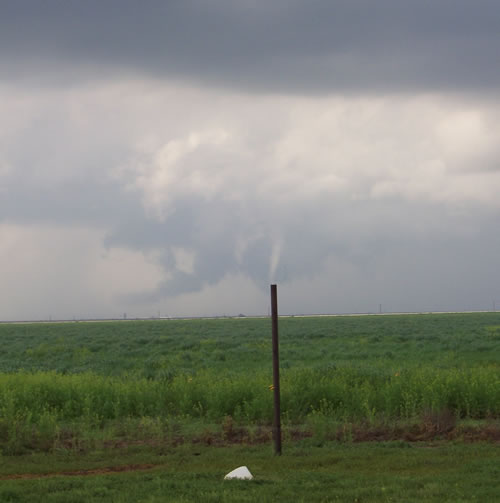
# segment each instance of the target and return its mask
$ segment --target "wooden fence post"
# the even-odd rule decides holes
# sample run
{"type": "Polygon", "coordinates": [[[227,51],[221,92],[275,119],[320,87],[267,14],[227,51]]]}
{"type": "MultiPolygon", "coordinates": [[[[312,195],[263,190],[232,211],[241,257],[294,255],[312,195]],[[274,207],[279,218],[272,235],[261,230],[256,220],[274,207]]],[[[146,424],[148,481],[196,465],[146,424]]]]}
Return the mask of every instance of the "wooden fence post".
{"type": "Polygon", "coordinates": [[[277,284],[271,284],[271,300],[272,322],[272,343],[273,365],[273,383],[274,405],[273,434],[274,447],[275,455],[281,455],[281,432],[280,409],[280,391],[279,368],[279,352],[278,329],[278,316],[277,293],[277,284]]]}

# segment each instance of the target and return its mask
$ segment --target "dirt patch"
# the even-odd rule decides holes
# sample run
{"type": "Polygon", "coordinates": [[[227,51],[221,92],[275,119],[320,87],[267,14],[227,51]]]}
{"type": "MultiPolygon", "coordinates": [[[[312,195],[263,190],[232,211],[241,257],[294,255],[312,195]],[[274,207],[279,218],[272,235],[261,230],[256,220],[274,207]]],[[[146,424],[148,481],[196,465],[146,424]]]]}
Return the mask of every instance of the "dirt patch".
{"type": "Polygon", "coordinates": [[[146,464],[140,465],[124,465],[84,470],[66,471],[46,473],[36,473],[14,474],[4,476],[0,476],[0,480],[32,479],[47,478],[61,476],[65,477],[76,476],[83,476],[104,475],[116,473],[135,471],[141,471],[150,470],[160,465],[146,464]]]}
{"type": "MultiPolygon", "coordinates": [[[[483,442],[500,443],[500,423],[485,424],[478,426],[465,426],[457,425],[455,419],[444,414],[438,416],[428,416],[422,423],[407,425],[371,425],[366,423],[354,424],[347,424],[340,428],[322,433],[325,440],[335,440],[341,442],[376,442],[387,441],[426,442],[438,440],[450,441],[457,440],[467,442],[483,442]]],[[[211,446],[224,446],[238,444],[255,445],[272,443],[272,428],[268,426],[261,426],[251,429],[234,425],[230,420],[225,422],[222,433],[206,430],[202,434],[189,438],[177,437],[172,445],[178,445],[184,443],[200,444],[211,446]]],[[[302,428],[286,428],[282,430],[283,442],[294,442],[315,436],[314,431],[302,428]]]]}
{"type": "Polygon", "coordinates": [[[440,427],[435,424],[423,423],[405,427],[399,426],[392,427],[388,426],[381,426],[371,427],[364,425],[353,425],[348,429],[348,433],[344,430],[335,432],[333,435],[327,435],[328,438],[344,442],[347,438],[353,442],[392,441],[401,440],[409,442],[425,442],[439,440],[449,441],[458,440],[465,442],[481,442],[500,443],[500,426],[497,424],[477,426],[459,426],[447,424],[440,427]]]}
{"type": "MultiPolygon", "coordinates": [[[[443,418],[436,418],[418,424],[398,425],[371,425],[366,423],[352,424],[347,424],[339,428],[324,432],[321,436],[325,440],[335,440],[341,442],[375,442],[394,441],[417,442],[449,441],[480,442],[500,443],[500,423],[496,422],[473,426],[457,425],[454,421],[443,418]]],[[[221,447],[233,445],[255,445],[270,444],[272,440],[272,428],[268,426],[261,426],[250,428],[235,425],[232,421],[228,420],[224,423],[222,431],[215,431],[208,428],[198,434],[186,436],[179,434],[168,439],[142,440],[129,441],[125,440],[115,441],[106,443],[105,447],[109,449],[118,449],[141,445],[147,445],[156,448],[160,447],[168,449],[187,444],[221,447]]],[[[302,428],[284,427],[282,431],[282,438],[284,443],[295,442],[308,438],[315,437],[315,432],[309,429],[302,428]]]]}

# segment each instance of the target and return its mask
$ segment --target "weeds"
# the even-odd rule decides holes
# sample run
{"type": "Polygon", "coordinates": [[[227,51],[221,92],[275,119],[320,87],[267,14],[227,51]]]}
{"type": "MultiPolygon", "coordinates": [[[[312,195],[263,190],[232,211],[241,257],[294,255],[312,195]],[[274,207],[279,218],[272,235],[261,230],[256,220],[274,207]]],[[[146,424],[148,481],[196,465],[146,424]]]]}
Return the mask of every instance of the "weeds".
{"type": "MultiPolygon", "coordinates": [[[[269,320],[235,320],[181,321],[46,325],[0,325],[0,335],[3,339],[0,380],[0,449],[6,453],[18,453],[28,449],[48,450],[67,446],[78,450],[113,439],[125,438],[174,441],[180,435],[174,424],[218,424],[227,439],[239,437],[241,427],[252,429],[270,426],[272,418],[272,406],[269,320]]],[[[394,423],[416,423],[435,434],[447,434],[458,420],[498,420],[500,416],[500,340],[497,336],[500,314],[487,313],[480,315],[456,315],[290,319],[283,319],[280,327],[282,344],[281,401],[283,418],[289,429],[306,424],[319,443],[331,437],[347,441],[355,436],[356,424],[372,430],[394,423]]]]}
{"type": "MultiPolygon", "coordinates": [[[[94,374],[64,375],[54,372],[0,374],[0,446],[6,452],[21,452],[26,448],[48,449],[58,444],[70,426],[77,438],[84,437],[83,432],[98,432],[120,422],[134,421],[138,432],[149,438],[164,438],[166,422],[174,420],[201,420],[207,423],[220,423],[228,439],[235,427],[234,421],[244,424],[270,424],[272,419],[272,401],[268,385],[269,376],[257,375],[252,379],[242,376],[223,378],[207,371],[193,376],[180,375],[168,381],[158,381],[141,378],[107,377],[94,374]]],[[[282,411],[289,424],[308,423],[319,437],[326,437],[331,424],[364,423],[369,426],[392,420],[420,420],[433,427],[436,433],[447,431],[458,418],[479,419],[500,417],[500,371],[493,367],[442,370],[427,368],[414,369],[397,376],[353,368],[344,368],[325,371],[307,369],[282,372],[282,411]]]]}

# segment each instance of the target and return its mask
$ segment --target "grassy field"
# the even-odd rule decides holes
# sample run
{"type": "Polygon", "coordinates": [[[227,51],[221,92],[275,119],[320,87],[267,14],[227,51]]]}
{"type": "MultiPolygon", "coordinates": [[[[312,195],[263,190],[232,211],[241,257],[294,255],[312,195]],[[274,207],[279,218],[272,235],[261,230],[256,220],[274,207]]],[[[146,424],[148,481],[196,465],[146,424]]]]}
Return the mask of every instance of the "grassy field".
{"type": "Polygon", "coordinates": [[[13,457],[0,466],[0,502],[78,503],[101,502],[149,502],[260,502],[408,502],[496,502],[500,493],[500,460],[498,447],[481,444],[409,444],[403,443],[327,444],[320,448],[304,442],[287,447],[280,458],[273,457],[269,447],[256,446],[232,447],[211,447],[187,445],[165,450],[160,448],[96,451],[87,455],[59,453],[13,457]],[[247,465],[256,479],[250,481],[222,481],[225,473],[242,464],[247,465]],[[34,476],[53,471],[53,476],[37,478],[13,478],[17,474],[31,472],[34,476]],[[131,471],[112,472],[118,468],[131,471]]]}
{"type": "MultiPolygon", "coordinates": [[[[0,324],[0,372],[54,370],[63,374],[90,371],[103,375],[131,375],[149,378],[169,377],[181,373],[192,373],[207,369],[227,375],[244,371],[267,372],[270,367],[271,347],[269,319],[234,319],[137,321],[100,323],[22,324],[0,324]]],[[[280,352],[282,368],[327,368],[335,366],[388,366],[394,370],[428,364],[441,368],[450,368],[500,364],[500,313],[457,314],[291,318],[280,318],[280,352]]]]}
{"type": "Polygon", "coordinates": [[[278,469],[269,473],[272,406],[270,319],[163,320],[91,323],[0,324],[0,477],[39,472],[60,472],[63,465],[77,470],[130,465],[149,468],[116,474],[90,472],[87,476],[4,480],[1,484],[0,501],[246,501],[276,501],[279,493],[285,501],[474,501],[494,501],[500,491],[491,462],[499,461],[500,419],[500,313],[291,318],[280,318],[280,342],[283,434],[287,453],[277,462],[278,469]],[[251,463],[259,476],[253,485],[221,483],[222,475],[239,464],[251,463]],[[473,471],[462,467],[464,457],[475,462],[473,471]],[[237,462],[238,455],[251,452],[249,461],[237,462]],[[418,462],[435,469],[419,470],[418,462]],[[398,467],[406,466],[406,473],[398,473],[398,467]],[[361,459],[371,459],[372,469],[361,459]],[[171,497],[160,496],[171,489],[171,497]]]}

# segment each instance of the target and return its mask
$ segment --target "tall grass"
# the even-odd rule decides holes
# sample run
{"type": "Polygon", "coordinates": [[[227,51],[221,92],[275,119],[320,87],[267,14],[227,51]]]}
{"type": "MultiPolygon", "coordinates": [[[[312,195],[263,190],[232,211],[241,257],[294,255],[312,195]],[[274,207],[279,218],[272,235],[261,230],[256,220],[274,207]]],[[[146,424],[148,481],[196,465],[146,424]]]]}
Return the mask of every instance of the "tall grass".
{"type": "MultiPolygon", "coordinates": [[[[163,380],[152,380],[121,377],[106,377],[90,373],[73,375],[64,375],[54,372],[0,374],[0,445],[6,446],[36,438],[55,438],[69,423],[99,429],[113,421],[134,418],[197,418],[219,422],[227,415],[247,424],[269,424],[272,417],[272,393],[269,388],[272,379],[267,375],[223,377],[207,371],[194,376],[182,375],[163,380]]],[[[375,369],[340,368],[323,371],[307,369],[285,371],[282,377],[282,415],[292,423],[300,423],[312,415],[321,415],[335,421],[362,421],[410,419],[429,411],[449,410],[458,417],[479,419],[500,417],[500,371],[497,366],[463,369],[446,369],[422,368],[390,373],[375,369]]]]}
{"type": "MultiPolygon", "coordinates": [[[[168,423],[196,421],[222,424],[225,418],[247,425],[271,424],[272,406],[269,320],[244,319],[84,324],[0,325],[0,450],[17,453],[23,445],[45,449],[73,433],[100,432],[126,423],[155,435],[168,423]]],[[[280,321],[282,377],[282,417],[289,424],[368,422],[413,420],[427,413],[444,411],[456,418],[500,418],[500,312],[469,315],[451,315],[333,318],[288,318],[280,321]]]]}
{"type": "MultiPolygon", "coordinates": [[[[21,415],[36,421],[46,413],[55,414],[58,420],[71,420],[92,417],[102,420],[146,416],[179,416],[202,417],[217,420],[227,415],[252,421],[269,421],[272,416],[272,399],[269,387],[271,381],[270,376],[256,375],[252,378],[245,376],[225,377],[205,371],[195,376],[181,375],[162,381],[121,377],[106,377],[90,373],[73,375],[62,375],[55,372],[21,373],[0,374],[0,420],[21,415]]],[[[321,410],[338,419],[363,420],[376,413],[391,418],[409,418],[427,410],[450,409],[460,417],[479,418],[500,416],[500,369],[494,366],[463,369],[446,369],[422,368],[388,374],[364,369],[346,368],[324,371],[306,369],[289,371],[282,374],[282,410],[292,421],[300,421],[313,411],[321,410]]]]}

